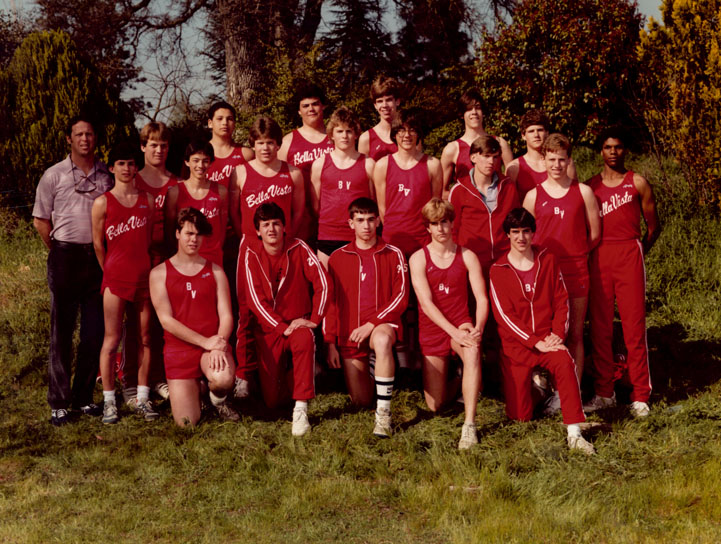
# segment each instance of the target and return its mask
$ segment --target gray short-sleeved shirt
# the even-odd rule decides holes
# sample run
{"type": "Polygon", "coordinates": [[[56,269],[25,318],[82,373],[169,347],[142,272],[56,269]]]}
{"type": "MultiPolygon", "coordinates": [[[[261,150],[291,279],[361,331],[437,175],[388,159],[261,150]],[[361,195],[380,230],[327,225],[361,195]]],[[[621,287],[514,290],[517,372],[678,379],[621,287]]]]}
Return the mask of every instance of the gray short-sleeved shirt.
{"type": "Polygon", "coordinates": [[[38,184],[33,212],[33,217],[52,220],[51,238],[58,241],[87,244],[92,242],[91,213],[93,200],[113,187],[113,181],[105,165],[98,160],[87,177],[81,168],[72,163],[69,154],[66,159],[50,167],[43,175],[38,184]]]}

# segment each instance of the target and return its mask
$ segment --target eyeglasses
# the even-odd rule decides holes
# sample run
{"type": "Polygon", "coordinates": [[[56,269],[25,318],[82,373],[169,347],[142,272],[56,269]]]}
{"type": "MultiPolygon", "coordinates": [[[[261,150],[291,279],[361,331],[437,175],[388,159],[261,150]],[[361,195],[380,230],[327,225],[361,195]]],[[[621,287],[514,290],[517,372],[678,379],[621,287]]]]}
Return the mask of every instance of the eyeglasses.
{"type": "Polygon", "coordinates": [[[94,179],[96,178],[97,170],[94,165],[93,170],[91,176],[87,176],[81,171],[79,180],[75,170],[79,170],[71,160],[74,188],[75,192],[82,194],[90,193],[97,190],[97,185],[94,179]],[[92,175],[93,179],[89,179],[92,175]]]}
{"type": "Polygon", "coordinates": [[[418,135],[418,132],[413,128],[406,127],[402,127],[397,130],[397,134],[402,136],[407,134],[411,136],[418,135]]]}

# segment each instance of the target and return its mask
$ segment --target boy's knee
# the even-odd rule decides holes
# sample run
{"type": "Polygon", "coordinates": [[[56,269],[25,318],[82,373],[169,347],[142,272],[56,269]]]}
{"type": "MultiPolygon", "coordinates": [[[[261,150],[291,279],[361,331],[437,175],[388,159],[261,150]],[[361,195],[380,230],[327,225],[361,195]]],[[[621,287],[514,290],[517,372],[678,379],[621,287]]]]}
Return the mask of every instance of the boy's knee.
{"type": "Polygon", "coordinates": [[[372,338],[374,351],[379,352],[377,351],[386,352],[392,350],[393,344],[393,336],[386,331],[382,329],[377,329],[372,333],[372,338]]]}

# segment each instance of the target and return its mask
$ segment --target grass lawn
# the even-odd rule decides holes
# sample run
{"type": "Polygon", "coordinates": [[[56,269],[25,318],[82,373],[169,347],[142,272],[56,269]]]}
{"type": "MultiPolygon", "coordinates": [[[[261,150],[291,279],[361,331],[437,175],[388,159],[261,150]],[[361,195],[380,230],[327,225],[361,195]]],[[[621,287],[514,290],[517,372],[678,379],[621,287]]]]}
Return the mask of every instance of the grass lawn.
{"type": "Polygon", "coordinates": [[[128,414],[114,427],[86,418],[60,429],[50,426],[42,388],[15,391],[0,402],[0,542],[209,542],[547,542],[718,542],[721,537],[721,442],[721,402],[717,385],[702,393],[672,406],[656,401],[653,414],[644,421],[630,420],[622,408],[590,419],[599,424],[588,431],[599,453],[591,458],[567,450],[559,418],[525,424],[506,421],[501,401],[485,398],[479,403],[479,446],[466,453],[455,449],[462,417],[457,410],[431,419],[417,391],[400,390],[394,400],[397,427],[393,439],[380,441],[371,437],[372,412],[350,410],[347,397],[340,393],[322,394],[311,406],[312,433],[302,439],[292,439],[288,417],[265,417],[260,407],[247,404],[240,424],[222,423],[211,416],[195,430],[176,429],[168,416],[150,424],[128,414]]]}
{"type": "MultiPolygon", "coordinates": [[[[312,432],[301,440],[290,437],[290,411],[269,413],[251,400],[239,405],[243,415],[241,423],[222,423],[211,414],[195,430],[176,429],[165,404],[160,406],[165,417],[148,424],[123,409],[119,425],[103,426],[98,419],[82,418],[62,428],[51,427],[45,395],[48,307],[43,248],[26,221],[3,215],[0,221],[0,324],[0,542],[170,542],[241,542],[446,543],[509,542],[721,542],[721,437],[720,222],[707,216],[664,213],[665,231],[649,259],[649,341],[654,388],[651,417],[632,421],[623,406],[589,418],[587,432],[598,452],[593,458],[567,449],[560,417],[515,424],[505,418],[503,404],[490,386],[478,404],[479,446],[461,453],[456,448],[463,417],[459,406],[432,418],[417,388],[402,387],[393,395],[394,435],[389,441],[372,437],[373,412],[353,410],[335,375],[322,379],[318,398],[310,404],[312,432]]],[[[662,203],[675,200],[662,193],[662,203]]]]}

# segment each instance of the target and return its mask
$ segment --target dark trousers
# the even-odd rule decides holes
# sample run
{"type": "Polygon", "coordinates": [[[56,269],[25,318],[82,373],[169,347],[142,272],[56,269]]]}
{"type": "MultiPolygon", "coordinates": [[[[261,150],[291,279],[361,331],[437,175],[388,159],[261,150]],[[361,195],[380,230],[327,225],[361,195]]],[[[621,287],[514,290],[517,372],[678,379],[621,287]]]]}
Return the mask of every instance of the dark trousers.
{"type": "Polygon", "coordinates": [[[99,355],[104,335],[104,321],[102,297],[100,290],[102,274],[91,244],[84,245],[53,242],[47,261],[47,275],[51,296],[51,327],[48,376],[49,380],[48,401],[52,409],[67,409],[72,405],[77,408],[91,403],[99,362],[99,355]],[[75,376],[71,387],[73,338],[79,310],[80,312],[80,341],[77,350],[75,376]]]}

